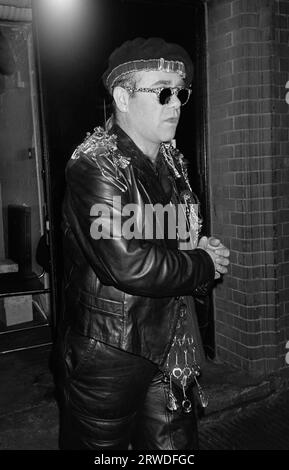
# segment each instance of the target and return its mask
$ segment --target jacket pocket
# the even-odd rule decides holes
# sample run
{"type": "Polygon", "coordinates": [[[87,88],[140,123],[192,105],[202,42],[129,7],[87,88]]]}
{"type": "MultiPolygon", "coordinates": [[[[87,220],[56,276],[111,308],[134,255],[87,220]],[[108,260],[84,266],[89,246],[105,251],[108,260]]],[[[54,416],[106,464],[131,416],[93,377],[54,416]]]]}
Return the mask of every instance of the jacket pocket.
{"type": "Polygon", "coordinates": [[[65,346],[64,351],[64,358],[66,369],[67,378],[72,379],[77,378],[83,370],[93,359],[95,347],[97,341],[93,338],[88,337],[82,335],[75,332],[69,328],[66,333],[64,342],[65,346]]]}
{"type": "Polygon", "coordinates": [[[112,346],[121,347],[125,339],[126,324],[125,315],[124,302],[105,299],[92,295],[80,290],[78,302],[79,308],[79,312],[74,324],[74,330],[83,335],[100,341],[112,346]]]}
{"type": "Polygon", "coordinates": [[[79,295],[79,303],[83,306],[90,309],[93,313],[94,310],[100,311],[104,314],[110,315],[123,316],[124,306],[123,302],[119,301],[110,300],[95,296],[84,291],[80,290],[79,295]]]}

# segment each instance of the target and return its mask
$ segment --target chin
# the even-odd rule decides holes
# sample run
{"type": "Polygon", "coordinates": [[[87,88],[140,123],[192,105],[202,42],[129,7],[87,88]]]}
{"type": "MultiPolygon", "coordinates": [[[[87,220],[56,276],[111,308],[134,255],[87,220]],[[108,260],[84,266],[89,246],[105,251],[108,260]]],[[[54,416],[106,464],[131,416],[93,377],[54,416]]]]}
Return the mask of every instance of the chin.
{"type": "Polygon", "coordinates": [[[174,140],[175,134],[175,128],[173,131],[169,132],[163,132],[161,138],[163,139],[160,141],[165,142],[170,142],[173,138],[174,140]]]}

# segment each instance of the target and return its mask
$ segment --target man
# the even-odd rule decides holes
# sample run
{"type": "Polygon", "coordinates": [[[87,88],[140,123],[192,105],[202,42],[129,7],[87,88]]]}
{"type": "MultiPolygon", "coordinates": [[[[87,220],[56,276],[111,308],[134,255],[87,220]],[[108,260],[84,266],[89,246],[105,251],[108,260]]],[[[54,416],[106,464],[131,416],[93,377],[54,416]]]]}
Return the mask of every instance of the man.
{"type": "Polygon", "coordinates": [[[187,53],[178,45],[168,44],[160,38],[138,39],[126,42],[111,55],[103,80],[114,101],[114,113],[109,123],[109,131],[98,128],[77,148],[67,166],[67,190],[63,209],[64,251],[65,266],[63,332],[59,339],[59,364],[57,380],[62,399],[61,410],[60,444],[62,449],[197,449],[197,430],[193,390],[199,393],[202,404],[206,406],[206,399],[198,381],[200,375],[193,296],[204,294],[215,279],[227,271],[229,251],[216,239],[198,238],[200,220],[193,204],[193,197],[180,153],[172,145],[182,106],[189,100],[192,75],[192,63],[187,53]],[[168,208],[166,222],[161,211],[162,206],[168,208]]]}

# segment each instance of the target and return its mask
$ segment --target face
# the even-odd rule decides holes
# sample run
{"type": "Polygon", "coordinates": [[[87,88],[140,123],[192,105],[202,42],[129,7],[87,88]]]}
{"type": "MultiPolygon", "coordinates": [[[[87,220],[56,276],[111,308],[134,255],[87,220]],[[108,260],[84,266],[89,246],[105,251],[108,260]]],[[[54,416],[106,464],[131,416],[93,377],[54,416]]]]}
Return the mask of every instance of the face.
{"type": "MultiPolygon", "coordinates": [[[[176,95],[172,96],[168,104],[160,105],[157,94],[148,92],[135,92],[135,94],[129,98],[127,114],[127,123],[130,131],[130,135],[138,146],[147,154],[154,148],[158,148],[161,142],[168,142],[174,138],[180,115],[180,110],[181,104],[176,95]]],[[[184,86],[184,81],[177,73],[160,71],[150,71],[146,72],[139,72],[138,76],[137,88],[150,88],[171,87],[184,86]]]]}

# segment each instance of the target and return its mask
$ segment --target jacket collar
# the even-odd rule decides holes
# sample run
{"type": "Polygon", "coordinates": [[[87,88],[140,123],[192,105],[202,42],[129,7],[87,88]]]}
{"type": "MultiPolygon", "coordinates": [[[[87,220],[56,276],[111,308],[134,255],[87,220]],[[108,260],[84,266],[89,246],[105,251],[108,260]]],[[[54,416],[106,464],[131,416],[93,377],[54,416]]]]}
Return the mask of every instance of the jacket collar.
{"type": "MultiPolygon", "coordinates": [[[[143,171],[149,170],[155,172],[156,166],[151,161],[148,156],[145,155],[134,142],[126,133],[121,127],[116,124],[115,123],[110,132],[117,136],[117,144],[119,149],[124,155],[130,159],[133,166],[143,171]]],[[[161,158],[160,154],[157,155],[156,163],[161,158]]]]}

